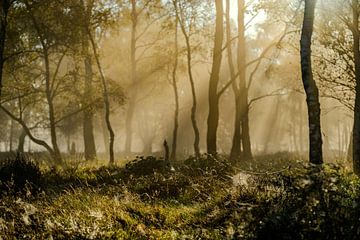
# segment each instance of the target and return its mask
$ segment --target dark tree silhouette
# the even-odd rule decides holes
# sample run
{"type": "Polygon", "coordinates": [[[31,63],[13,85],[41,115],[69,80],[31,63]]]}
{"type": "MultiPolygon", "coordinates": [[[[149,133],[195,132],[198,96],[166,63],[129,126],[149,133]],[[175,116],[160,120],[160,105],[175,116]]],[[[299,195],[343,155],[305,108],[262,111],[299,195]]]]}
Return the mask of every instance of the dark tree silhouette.
{"type": "Polygon", "coordinates": [[[319,91],[315,81],[313,77],[311,59],[311,43],[313,31],[314,19],[315,12],[316,0],[305,0],[305,7],[302,31],[300,45],[302,80],[305,91],[308,110],[309,138],[310,145],[309,152],[309,159],[311,163],[316,164],[323,164],[322,147],[322,139],[320,119],[321,113],[319,98],[319,91]]]}

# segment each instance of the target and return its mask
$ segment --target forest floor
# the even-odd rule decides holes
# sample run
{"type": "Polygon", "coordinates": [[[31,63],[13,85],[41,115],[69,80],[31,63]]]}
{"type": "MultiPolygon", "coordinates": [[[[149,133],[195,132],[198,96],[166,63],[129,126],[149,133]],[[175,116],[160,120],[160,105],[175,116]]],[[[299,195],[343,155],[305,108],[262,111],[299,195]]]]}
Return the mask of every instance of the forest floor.
{"type": "Polygon", "coordinates": [[[250,162],[233,165],[229,164],[226,158],[211,159],[205,156],[201,160],[189,159],[170,170],[162,161],[151,157],[140,159],[125,166],[111,167],[95,167],[91,163],[61,171],[47,170],[36,171],[36,166],[20,159],[0,165],[0,239],[360,239],[360,182],[358,178],[338,165],[330,164],[319,167],[306,165],[285,153],[276,155],[260,157],[250,162]],[[6,175],[11,172],[11,181],[5,182],[6,175]]]}

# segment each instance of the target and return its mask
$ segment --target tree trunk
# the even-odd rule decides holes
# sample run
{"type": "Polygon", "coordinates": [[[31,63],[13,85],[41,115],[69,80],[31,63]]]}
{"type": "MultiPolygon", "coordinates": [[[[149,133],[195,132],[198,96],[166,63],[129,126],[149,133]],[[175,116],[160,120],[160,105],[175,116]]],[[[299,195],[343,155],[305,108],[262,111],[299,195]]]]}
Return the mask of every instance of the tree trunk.
{"type": "MultiPolygon", "coordinates": [[[[93,123],[93,111],[92,107],[85,109],[83,115],[83,133],[84,147],[84,151],[85,159],[88,160],[92,160],[96,158],[96,150],[94,134],[93,123]]],[[[92,98],[92,75],[93,77],[91,62],[91,58],[90,56],[87,52],[84,60],[85,70],[85,84],[84,101],[85,101],[92,98]]]]}
{"type": "Polygon", "coordinates": [[[213,56],[213,60],[211,74],[209,84],[208,96],[209,108],[209,112],[207,122],[207,150],[208,154],[216,155],[217,151],[217,133],[219,118],[219,104],[218,87],[220,70],[221,66],[222,56],[222,49],[224,29],[223,28],[223,4],[222,0],[216,0],[216,25],[214,47],[213,56]]]}
{"type": "MultiPolygon", "coordinates": [[[[235,80],[232,83],[232,88],[234,93],[235,105],[234,131],[231,150],[230,155],[230,160],[234,161],[240,158],[241,152],[241,123],[240,112],[239,89],[235,80]]],[[[230,0],[226,0],[226,32],[227,50],[227,54],[229,66],[229,70],[231,79],[235,79],[235,69],[233,60],[231,39],[232,40],[231,32],[230,11],[230,0]]]]}
{"type": "Polygon", "coordinates": [[[244,0],[238,0],[238,53],[237,58],[239,74],[239,99],[240,103],[239,104],[241,119],[241,136],[243,148],[243,159],[252,159],[252,154],[249,129],[249,117],[248,90],[246,80],[246,52],[245,29],[245,22],[244,24],[245,16],[245,4],[244,0]]]}
{"type": "Polygon", "coordinates": [[[187,67],[189,79],[191,87],[192,97],[191,119],[191,120],[194,132],[194,151],[196,158],[200,157],[200,150],[199,146],[200,140],[200,134],[199,129],[197,125],[196,115],[197,109],[197,98],[196,93],[195,84],[192,72],[192,57],[191,48],[190,37],[188,33],[187,32],[182,19],[180,19],[178,11],[176,2],[175,1],[176,15],[186,42],[187,60],[187,67]]]}
{"type": "Polygon", "coordinates": [[[301,156],[303,156],[304,150],[304,146],[303,131],[304,127],[302,126],[304,126],[303,121],[303,102],[301,101],[299,101],[299,112],[300,116],[299,127],[299,140],[300,152],[301,156]]]}
{"type": "Polygon", "coordinates": [[[90,41],[91,42],[94,55],[100,75],[102,85],[103,89],[103,95],[105,111],[105,119],[106,123],[109,133],[109,165],[113,165],[115,164],[114,151],[114,145],[115,135],[111,124],[110,117],[110,106],[108,90],[107,83],[103,72],[102,69],[97,51],[97,48],[94,40],[89,29],[86,30],[88,30],[88,34],[90,41]]]}
{"type": "Polygon", "coordinates": [[[352,143],[353,151],[353,167],[355,174],[360,175],[360,54],[359,43],[360,39],[359,22],[359,4],[358,0],[352,0],[353,16],[353,27],[352,31],[353,35],[353,50],[355,67],[356,87],[356,92],[354,112],[353,140],[353,145],[352,143]]]}
{"type": "Polygon", "coordinates": [[[243,115],[241,125],[242,132],[241,132],[243,148],[243,154],[242,154],[244,159],[252,159],[252,153],[250,137],[249,117],[248,98],[247,89],[242,93],[244,97],[244,98],[241,105],[244,107],[243,112],[244,110],[243,115]]]}
{"type": "MultiPolygon", "coordinates": [[[[91,54],[89,52],[89,45],[90,41],[87,32],[87,28],[89,27],[91,20],[91,11],[93,10],[94,4],[92,1],[87,1],[86,3],[82,0],[81,1],[81,10],[84,15],[82,33],[82,52],[83,56],[85,75],[84,80],[84,84],[83,105],[85,106],[92,99],[93,93],[92,80],[93,82],[93,74],[91,54]]],[[[92,160],[96,158],[96,150],[94,134],[93,121],[94,114],[93,105],[84,110],[83,115],[83,131],[84,151],[84,155],[86,160],[92,160]]]]}
{"type": "Polygon", "coordinates": [[[18,145],[17,151],[20,153],[24,153],[25,140],[26,136],[26,132],[23,128],[19,137],[18,144],[18,145]]]}
{"type": "MultiPolygon", "coordinates": [[[[172,75],[172,85],[174,93],[175,102],[174,121],[173,135],[172,142],[172,147],[170,156],[170,160],[172,161],[176,161],[177,145],[177,139],[179,123],[178,117],[179,119],[179,98],[177,82],[177,78],[178,58],[178,19],[176,16],[175,23],[175,57],[173,70],[172,75]]],[[[177,1],[175,1],[174,4],[177,5],[177,1]]]]}
{"type": "Polygon", "coordinates": [[[10,127],[9,142],[9,152],[12,152],[13,151],[13,147],[14,131],[14,120],[12,119],[10,119],[10,127]]]}
{"type": "Polygon", "coordinates": [[[53,97],[51,89],[50,68],[49,56],[47,47],[43,44],[43,50],[45,65],[45,84],[46,98],[48,106],[49,121],[51,140],[54,160],[57,164],[62,165],[62,157],[58,146],[57,139],[56,127],[55,118],[55,113],[53,103],[53,97]]]}
{"type": "MultiPolygon", "coordinates": [[[[104,146],[106,156],[107,155],[109,155],[109,146],[110,148],[109,141],[110,138],[109,133],[107,127],[106,122],[104,117],[101,117],[101,124],[103,136],[104,146]]],[[[105,117],[105,113],[106,112],[102,113],[105,117]]]]}
{"type": "Polygon", "coordinates": [[[131,82],[134,86],[132,90],[131,99],[130,97],[127,113],[125,127],[126,125],[125,146],[125,152],[127,153],[131,153],[132,141],[132,125],[134,113],[135,112],[137,92],[137,67],[136,54],[136,50],[137,36],[136,38],[137,27],[138,15],[136,7],[136,0],[131,0],[131,4],[132,8],[131,17],[132,28],[131,33],[131,44],[130,48],[131,62],[131,82]]]}
{"type": "MultiPolygon", "coordinates": [[[[96,150],[94,134],[93,130],[93,110],[91,107],[84,110],[83,121],[83,129],[84,147],[84,151],[85,159],[88,160],[92,160],[96,158],[96,150]]],[[[85,58],[84,62],[85,66],[85,94],[84,92],[85,99],[91,99],[92,91],[92,73],[91,58],[88,54],[85,58]]]]}
{"type": "Polygon", "coordinates": [[[0,97],[1,97],[2,90],[3,84],[2,78],[3,80],[3,69],[5,60],[4,55],[5,46],[6,36],[7,24],[7,20],[8,12],[10,8],[10,2],[7,0],[2,0],[0,4],[0,97]]]}
{"type": "Polygon", "coordinates": [[[308,110],[309,136],[310,146],[309,153],[309,159],[311,163],[316,164],[323,164],[322,147],[322,140],[321,125],[320,120],[321,112],[319,98],[319,92],[313,77],[311,59],[311,42],[313,30],[314,17],[315,11],[316,0],[305,0],[305,7],[303,24],[300,44],[301,50],[300,52],[301,56],[301,61],[302,79],[306,95],[306,99],[308,110]]]}
{"type": "Polygon", "coordinates": [[[353,133],[351,132],[348,146],[347,151],[347,160],[353,160],[353,133]]]}

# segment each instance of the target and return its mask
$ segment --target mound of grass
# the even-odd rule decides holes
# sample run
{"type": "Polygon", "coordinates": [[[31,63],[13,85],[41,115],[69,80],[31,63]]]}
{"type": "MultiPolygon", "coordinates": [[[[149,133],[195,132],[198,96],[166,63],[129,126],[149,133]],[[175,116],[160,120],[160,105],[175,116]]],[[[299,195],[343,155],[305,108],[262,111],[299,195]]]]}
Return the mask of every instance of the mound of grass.
{"type": "Polygon", "coordinates": [[[221,160],[211,162],[211,157],[201,159],[191,159],[183,165],[175,166],[175,171],[155,171],[154,167],[145,174],[135,175],[129,173],[129,169],[116,167],[103,167],[98,169],[82,168],[73,173],[65,172],[50,172],[43,175],[43,193],[23,196],[5,195],[0,198],[0,239],[127,239],[359,239],[360,229],[360,183],[357,177],[344,171],[335,165],[325,165],[321,168],[312,166],[305,166],[294,168],[286,168],[277,172],[258,174],[246,173],[246,179],[234,186],[230,177],[234,172],[234,168],[221,160]]]}
{"type": "Polygon", "coordinates": [[[41,177],[41,172],[39,166],[32,160],[22,154],[18,154],[14,157],[8,158],[8,159],[0,163],[0,196],[2,193],[9,192],[16,193],[24,191],[27,186],[31,188],[39,185],[41,177]]]}

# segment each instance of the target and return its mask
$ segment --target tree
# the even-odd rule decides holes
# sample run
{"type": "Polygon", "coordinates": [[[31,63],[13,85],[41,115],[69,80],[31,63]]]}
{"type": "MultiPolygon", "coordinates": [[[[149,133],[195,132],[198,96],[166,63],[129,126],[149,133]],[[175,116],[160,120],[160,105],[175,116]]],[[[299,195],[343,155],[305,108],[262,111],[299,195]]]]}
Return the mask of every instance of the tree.
{"type": "Polygon", "coordinates": [[[306,99],[308,111],[309,137],[310,146],[309,147],[309,159],[311,163],[316,164],[323,164],[322,149],[322,137],[320,120],[321,112],[319,98],[319,91],[316,84],[315,80],[313,78],[311,58],[311,43],[313,31],[314,20],[316,0],[305,0],[305,7],[301,38],[300,45],[301,65],[302,79],[304,88],[306,95],[306,99]]]}
{"type": "Polygon", "coordinates": [[[185,39],[186,46],[186,50],[187,68],[189,80],[191,88],[192,97],[191,120],[192,125],[194,133],[194,152],[196,157],[200,157],[200,149],[199,145],[200,141],[200,135],[198,126],[196,118],[197,106],[197,98],[195,86],[195,80],[194,80],[192,67],[193,67],[192,55],[191,36],[192,34],[191,29],[193,28],[193,24],[196,24],[192,20],[186,25],[185,14],[186,9],[180,3],[179,5],[177,1],[173,1],[175,9],[177,21],[179,24],[183,35],[185,39]]]}
{"type": "MultiPolygon", "coordinates": [[[[241,125],[240,104],[240,98],[239,100],[240,94],[239,89],[236,81],[233,81],[232,88],[234,93],[235,101],[235,114],[234,127],[234,131],[231,150],[230,157],[231,160],[235,160],[240,156],[241,152],[241,125]]],[[[230,76],[231,79],[235,79],[235,68],[233,60],[232,51],[233,53],[232,46],[231,26],[230,15],[230,0],[226,0],[226,40],[228,45],[227,48],[227,53],[229,66],[230,76]]]]}
{"type": "Polygon", "coordinates": [[[356,95],[355,96],[354,115],[353,138],[353,164],[354,172],[358,175],[360,175],[360,45],[359,16],[359,0],[352,0],[353,20],[353,24],[351,28],[350,28],[353,35],[353,50],[355,70],[355,76],[356,82],[355,91],[356,95]]]}
{"type": "MultiPolygon", "coordinates": [[[[151,42],[139,44],[140,41],[153,25],[159,20],[163,17],[162,13],[158,11],[161,7],[161,2],[157,1],[149,0],[145,0],[141,1],[137,0],[130,0],[130,16],[131,28],[130,51],[130,75],[131,83],[134,87],[129,95],[128,107],[125,122],[126,133],[125,134],[125,153],[131,153],[133,132],[133,128],[132,126],[137,103],[138,91],[139,85],[143,79],[142,80],[139,71],[139,63],[141,59],[147,51],[153,47],[155,43],[159,40],[160,32],[155,40],[151,42]],[[145,25],[141,29],[142,23],[142,17],[146,20],[145,25]],[[141,53],[139,55],[139,49],[142,49],[141,53]]],[[[153,73],[147,73],[150,75],[153,73]]],[[[152,70],[150,71],[157,72],[152,70]]]]}
{"type": "Polygon", "coordinates": [[[87,33],[90,40],[96,62],[100,76],[102,85],[103,93],[103,98],[105,110],[105,120],[107,128],[109,132],[109,164],[114,166],[115,162],[114,151],[114,146],[115,134],[111,124],[110,117],[110,101],[109,97],[108,84],[105,77],[100,61],[95,41],[90,29],[87,29],[87,33]]]}
{"type": "Polygon", "coordinates": [[[209,111],[207,123],[207,153],[209,154],[216,155],[217,151],[217,133],[219,118],[219,98],[218,91],[219,77],[222,58],[222,49],[224,29],[223,24],[223,4],[222,0],[215,0],[216,8],[216,17],[215,36],[213,54],[213,59],[211,72],[209,84],[208,95],[209,111]]]}
{"type": "MultiPolygon", "coordinates": [[[[82,20],[82,53],[84,61],[85,76],[84,78],[85,82],[83,98],[84,104],[93,98],[93,88],[92,83],[93,79],[92,60],[91,55],[89,52],[89,43],[90,41],[86,32],[86,29],[92,25],[92,13],[94,9],[94,1],[92,0],[86,2],[82,0],[80,5],[82,20]]],[[[96,158],[96,151],[94,135],[93,122],[93,118],[94,108],[93,106],[84,110],[83,115],[83,129],[84,151],[84,155],[86,160],[91,160],[96,158]]]]}
{"type": "Polygon", "coordinates": [[[237,105],[236,103],[237,112],[236,114],[240,115],[241,123],[241,134],[243,149],[243,157],[246,159],[251,159],[252,157],[249,127],[249,115],[248,92],[248,87],[246,81],[246,52],[245,29],[245,1],[243,0],[238,0],[238,53],[237,58],[239,74],[239,85],[236,93],[237,105]]]}
{"type": "MultiPolygon", "coordinates": [[[[179,55],[178,44],[178,26],[179,21],[177,15],[175,18],[175,26],[174,43],[175,55],[173,68],[172,73],[172,80],[171,84],[173,88],[174,94],[175,103],[174,120],[174,124],[172,140],[172,146],[171,150],[170,159],[172,161],[176,161],[177,146],[177,142],[179,123],[179,97],[177,81],[178,56],[179,55]]],[[[177,4],[177,0],[174,0],[174,5],[176,9],[177,4]]]]}
{"type": "Polygon", "coordinates": [[[2,0],[0,3],[0,97],[1,95],[3,85],[2,81],[3,77],[3,71],[5,59],[4,55],[5,51],[5,45],[7,33],[8,18],[8,14],[11,6],[13,4],[14,0],[2,0]]]}
{"type": "Polygon", "coordinates": [[[7,66],[6,96],[3,100],[1,107],[7,115],[20,124],[26,134],[33,142],[46,148],[57,165],[63,165],[62,157],[58,143],[57,131],[62,122],[68,117],[83,111],[84,107],[78,106],[74,112],[62,111],[66,99],[77,96],[75,92],[77,82],[72,73],[74,69],[70,67],[66,69],[64,63],[70,63],[76,54],[76,49],[79,45],[78,31],[76,21],[78,15],[74,15],[69,2],[48,1],[44,2],[24,1],[24,4],[16,5],[16,11],[12,11],[11,19],[16,19],[10,29],[18,42],[15,46],[12,42],[18,52],[12,54],[7,66]],[[50,145],[35,132],[38,128],[49,130],[51,143],[50,145]],[[4,104],[8,102],[16,102],[17,109],[10,109],[4,104]],[[14,34],[21,31],[21,36],[14,34]],[[31,119],[26,119],[27,112],[31,119]]]}

